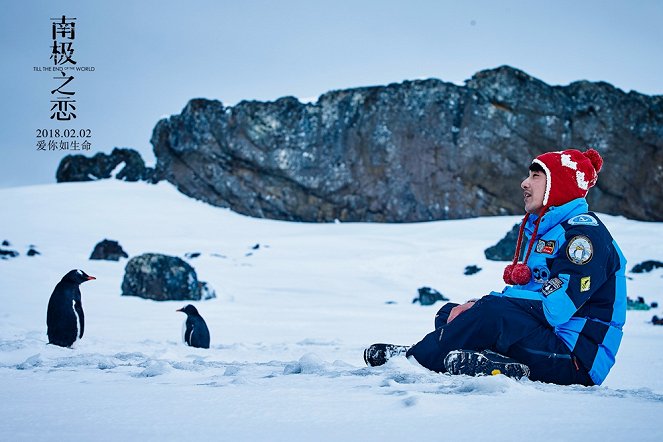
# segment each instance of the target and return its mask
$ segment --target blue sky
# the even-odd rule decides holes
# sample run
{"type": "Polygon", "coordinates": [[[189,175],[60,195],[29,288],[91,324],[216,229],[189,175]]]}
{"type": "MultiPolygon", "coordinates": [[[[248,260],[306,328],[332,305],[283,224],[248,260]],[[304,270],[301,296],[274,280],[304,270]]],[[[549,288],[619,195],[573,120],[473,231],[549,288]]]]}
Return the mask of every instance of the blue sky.
{"type": "Polygon", "coordinates": [[[647,94],[663,94],[663,2],[650,0],[618,1],[532,1],[517,0],[495,1],[293,1],[163,1],[4,0],[0,24],[2,67],[0,73],[4,106],[0,107],[1,142],[0,187],[54,182],[55,170],[66,151],[37,151],[37,129],[89,129],[92,133],[90,154],[110,151],[114,146],[136,148],[151,165],[154,160],[149,141],[153,127],[161,117],[180,112],[190,98],[201,97],[220,100],[228,106],[243,100],[272,100],[289,94],[306,100],[333,89],[386,84],[411,79],[432,77],[460,84],[476,72],[506,64],[514,66],[550,84],[564,85],[577,80],[606,81],[626,91],[634,90],[647,94]],[[50,66],[51,17],[76,16],[75,58],[79,66],[94,66],[94,72],[75,73],[71,84],[77,103],[77,118],[67,123],[50,120],[51,90],[57,84],[53,73],[33,71],[33,67],[50,66]]]}

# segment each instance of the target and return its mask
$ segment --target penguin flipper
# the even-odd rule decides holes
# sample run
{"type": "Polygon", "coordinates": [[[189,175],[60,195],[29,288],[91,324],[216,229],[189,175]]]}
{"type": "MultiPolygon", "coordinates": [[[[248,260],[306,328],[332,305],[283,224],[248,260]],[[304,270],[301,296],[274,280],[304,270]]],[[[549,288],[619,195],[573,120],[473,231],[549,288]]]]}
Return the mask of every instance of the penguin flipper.
{"type": "Polygon", "coordinates": [[[79,324],[79,334],[78,339],[82,338],[84,333],[84,314],[81,302],[80,300],[74,302],[74,308],[76,312],[78,318],[79,324]]]}
{"type": "Polygon", "coordinates": [[[192,346],[192,344],[193,324],[188,319],[186,322],[186,328],[184,334],[184,340],[187,345],[192,346]]]}

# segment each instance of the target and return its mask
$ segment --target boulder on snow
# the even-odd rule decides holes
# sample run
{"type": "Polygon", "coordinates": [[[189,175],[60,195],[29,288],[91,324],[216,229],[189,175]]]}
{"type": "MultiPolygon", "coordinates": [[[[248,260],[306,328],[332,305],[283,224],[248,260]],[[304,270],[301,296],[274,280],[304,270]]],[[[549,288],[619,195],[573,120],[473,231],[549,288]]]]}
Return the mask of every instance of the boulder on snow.
{"type": "Polygon", "coordinates": [[[178,257],[152,253],[147,253],[130,259],[125,268],[125,274],[122,284],[122,296],[135,296],[158,301],[178,300],[183,301],[207,299],[214,296],[214,291],[203,282],[199,282],[195,270],[186,262],[178,257]]]}
{"type": "Polygon", "coordinates": [[[640,296],[635,300],[631,299],[632,298],[627,297],[627,310],[649,310],[651,307],[646,303],[644,298],[640,296]]]}
{"type": "Polygon", "coordinates": [[[648,260],[634,266],[631,270],[632,273],[644,273],[649,272],[657,268],[663,267],[663,263],[659,261],[653,260],[648,260]]]}
{"type": "Polygon", "coordinates": [[[516,224],[497,244],[486,249],[484,252],[486,259],[496,261],[512,261],[517,241],[520,224],[516,224]]]}
{"type": "Polygon", "coordinates": [[[432,288],[428,287],[422,287],[418,289],[418,296],[413,299],[411,303],[415,303],[419,302],[423,306],[433,305],[436,301],[448,301],[449,299],[447,298],[438,291],[432,288]]]}
{"type": "Polygon", "coordinates": [[[96,244],[91,255],[89,259],[92,260],[100,260],[119,261],[120,258],[128,258],[128,255],[123,249],[117,241],[105,239],[104,240],[96,244]]]}
{"type": "Polygon", "coordinates": [[[8,249],[4,249],[0,248],[0,259],[4,259],[13,258],[19,256],[19,254],[17,251],[8,249]]]}
{"type": "Polygon", "coordinates": [[[29,257],[37,256],[42,254],[36,249],[36,246],[32,245],[30,245],[28,250],[25,254],[29,257]]]}
{"type": "Polygon", "coordinates": [[[483,269],[475,265],[469,265],[465,267],[464,271],[464,275],[472,275],[477,273],[481,271],[483,269]]]}

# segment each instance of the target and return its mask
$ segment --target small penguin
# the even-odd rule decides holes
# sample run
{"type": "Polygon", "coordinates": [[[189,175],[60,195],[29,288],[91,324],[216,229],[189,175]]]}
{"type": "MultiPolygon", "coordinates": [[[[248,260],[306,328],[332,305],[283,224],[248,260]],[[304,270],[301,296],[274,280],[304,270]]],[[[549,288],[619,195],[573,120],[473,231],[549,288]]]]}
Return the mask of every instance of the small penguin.
{"type": "Polygon", "coordinates": [[[183,312],[188,316],[183,326],[183,339],[186,344],[192,347],[203,348],[210,348],[210,336],[208,328],[204,320],[197,310],[193,305],[190,304],[175,311],[183,312]]]}
{"type": "Polygon", "coordinates": [[[84,314],[81,301],[81,294],[79,286],[82,283],[96,278],[87,274],[81,270],[70,270],[61,280],[56,286],[49,300],[47,312],[47,332],[49,343],[64,347],[69,347],[78,339],[83,337],[84,329],[84,314]]]}

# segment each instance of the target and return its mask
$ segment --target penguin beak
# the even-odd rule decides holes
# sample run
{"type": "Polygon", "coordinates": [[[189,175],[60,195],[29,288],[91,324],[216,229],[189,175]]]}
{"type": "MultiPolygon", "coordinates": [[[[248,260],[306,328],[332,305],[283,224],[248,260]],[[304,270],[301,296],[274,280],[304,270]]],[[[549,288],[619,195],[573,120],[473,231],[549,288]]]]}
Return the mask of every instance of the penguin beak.
{"type": "Polygon", "coordinates": [[[183,312],[183,311],[182,307],[181,309],[177,309],[176,312],[183,312]]]}
{"type": "Polygon", "coordinates": [[[89,274],[87,278],[88,282],[90,280],[95,280],[96,278],[97,277],[89,276],[89,274]]]}

